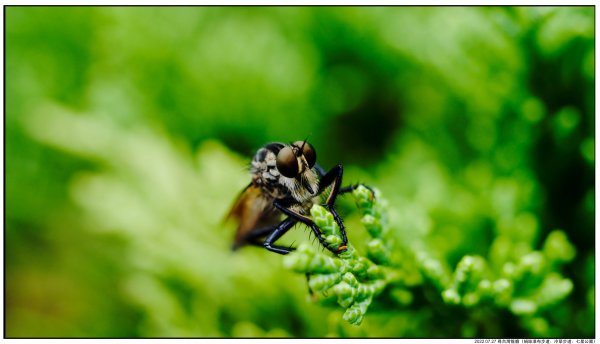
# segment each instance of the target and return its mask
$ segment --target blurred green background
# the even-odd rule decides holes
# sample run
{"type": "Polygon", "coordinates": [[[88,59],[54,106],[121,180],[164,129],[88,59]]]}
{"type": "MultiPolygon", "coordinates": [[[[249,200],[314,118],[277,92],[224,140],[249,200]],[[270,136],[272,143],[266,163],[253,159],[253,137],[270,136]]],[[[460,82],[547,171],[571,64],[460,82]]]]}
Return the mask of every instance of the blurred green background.
{"type": "MultiPolygon", "coordinates": [[[[255,336],[500,337],[594,337],[594,7],[165,7],[7,7],[5,14],[6,59],[5,178],[5,335],[9,337],[251,337],[255,336]],[[503,263],[540,247],[551,230],[562,229],[576,250],[575,258],[560,271],[573,282],[573,290],[564,300],[543,310],[530,327],[509,311],[485,311],[451,308],[425,283],[414,287],[415,298],[409,306],[370,312],[359,328],[341,321],[341,311],[308,302],[305,277],[283,269],[280,256],[252,246],[233,253],[229,250],[235,225],[220,222],[237,194],[250,180],[246,168],[255,150],[266,142],[303,140],[307,137],[317,150],[318,160],[326,169],[343,162],[345,183],[362,181],[378,188],[389,201],[390,223],[398,238],[414,251],[427,250],[451,270],[465,254],[479,254],[493,263],[501,250],[503,263]]],[[[348,236],[353,241],[351,206],[341,202],[341,212],[349,217],[348,236]]],[[[288,236],[308,241],[308,234],[298,227],[288,236]]]]}

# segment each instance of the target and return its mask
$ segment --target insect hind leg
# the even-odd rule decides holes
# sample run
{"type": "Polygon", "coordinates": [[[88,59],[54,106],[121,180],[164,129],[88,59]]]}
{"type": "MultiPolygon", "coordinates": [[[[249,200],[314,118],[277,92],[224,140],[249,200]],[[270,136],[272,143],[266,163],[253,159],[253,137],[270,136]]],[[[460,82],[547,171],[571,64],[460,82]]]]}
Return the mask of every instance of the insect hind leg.
{"type": "Polygon", "coordinates": [[[285,247],[273,244],[276,241],[288,231],[288,230],[298,221],[290,217],[289,217],[283,221],[279,224],[274,227],[262,244],[266,249],[276,253],[283,254],[288,254],[296,248],[290,247],[285,247]]]}
{"type": "MultiPolygon", "coordinates": [[[[294,225],[296,221],[294,219],[293,223],[289,224],[284,221],[278,224],[257,229],[255,229],[245,235],[243,239],[233,245],[231,249],[235,250],[239,248],[244,245],[265,246],[266,237],[270,236],[274,232],[277,230],[284,232],[279,232],[278,237],[271,241],[275,241],[294,225]],[[282,226],[288,229],[281,228],[282,226]]],[[[287,248],[271,244],[271,246],[279,249],[284,250],[290,251],[295,249],[291,247],[287,248]]]]}
{"type": "Polygon", "coordinates": [[[243,237],[242,243],[238,244],[234,244],[233,248],[234,250],[238,248],[244,244],[248,244],[253,245],[262,246],[264,240],[263,238],[267,235],[271,233],[276,229],[278,225],[274,225],[272,226],[266,227],[254,230],[250,232],[243,237]]]}

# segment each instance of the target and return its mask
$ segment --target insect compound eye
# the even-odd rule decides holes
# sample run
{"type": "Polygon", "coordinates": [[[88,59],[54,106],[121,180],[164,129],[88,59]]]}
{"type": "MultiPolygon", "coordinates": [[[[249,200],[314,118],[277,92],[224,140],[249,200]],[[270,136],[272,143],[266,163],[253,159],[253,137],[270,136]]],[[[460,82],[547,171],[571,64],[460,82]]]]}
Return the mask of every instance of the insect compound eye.
{"type": "Polygon", "coordinates": [[[308,142],[298,141],[293,144],[298,147],[302,147],[302,154],[305,158],[309,166],[309,168],[311,168],[315,165],[316,161],[316,152],[312,146],[308,142]]]}
{"type": "Polygon", "coordinates": [[[298,168],[298,160],[291,147],[287,146],[282,148],[277,155],[276,164],[277,168],[282,175],[289,178],[295,177],[298,173],[299,169],[298,168]]]}

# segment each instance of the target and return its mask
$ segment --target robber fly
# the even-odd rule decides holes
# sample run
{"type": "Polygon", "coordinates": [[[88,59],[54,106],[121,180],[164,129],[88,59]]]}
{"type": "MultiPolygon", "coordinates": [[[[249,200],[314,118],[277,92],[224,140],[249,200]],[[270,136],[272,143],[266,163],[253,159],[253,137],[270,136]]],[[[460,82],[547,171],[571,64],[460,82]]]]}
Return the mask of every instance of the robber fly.
{"type": "Polygon", "coordinates": [[[297,223],[301,222],[308,226],[322,245],[335,254],[347,251],[347,239],[342,220],[335,210],[334,205],[338,195],[354,190],[358,185],[341,187],[343,167],[339,164],[326,173],[316,162],[317,155],[315,149],[305,140],[287,144],[274,142],[267,144],[258,150],[251,163],[252,180],[237,198],[227,217],[238,220],[238,226],[233,247],[235,249],[247,244],[263,246],[268,250],[285,255],[295,248],[276,245],[275,242],[297,223]],[[319,229],[309,216],[312,205],[321,201],[321,195],[327,195],[323,206],[332,214],[340,229],[343,242],[335,249],[326,243],[319,229]]]}

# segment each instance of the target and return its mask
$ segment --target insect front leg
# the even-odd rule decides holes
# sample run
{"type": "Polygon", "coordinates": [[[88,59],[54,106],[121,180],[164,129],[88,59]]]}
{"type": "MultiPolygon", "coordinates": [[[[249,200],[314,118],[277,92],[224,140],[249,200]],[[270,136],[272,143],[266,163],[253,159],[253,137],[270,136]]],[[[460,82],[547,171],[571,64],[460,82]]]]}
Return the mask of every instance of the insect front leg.
{"type": "MultiPolygon", "coordinates": [[[[357,188],[362,185],[371,191],[371,194],[374,199],[374,190],[370,187],[364,184],[356,184],[344,187],[341,187],[342,180],[343,174],[343,166],[340,163],[325,174],[321,174],[320,188],[319,193],[333,183],[332,189],[327,199],[326,204],[330,206],[333,206],[338,195],[343,194],[354,191],[357,188]]],[[[322,168],[318,167],[317,171],[322,171],[322,168]]]]}
{"type": "Polygon", "coordinates": [[[335,221],[338,223],[342,237],[344,245],[347,243],[347,238],[344,226],[342,220],[335,210],[334,205],[338,195],[350,192],[362,185],[371,191],[371,196],[374,197],[374,191],[370,187],[363,184],[357,184],[341,188],[343,173],[343,166],[339,164],[322,176],[320,183],[320,188],[319,193],[331,185],[332,185],[331,190],[326,200],[326,207],[334,217],[335,221]]]}
{"type": "Polygon", "coordinates": [[[342,182],[343,172],[343,165],[339,164],[333,168],[322,177],[319,184],[319,193],[320,193],[332,184],[332,188],[326,200],[326,204],[329,208],[333,207],[336,199],[339,192],[340,186],[342,182]]]}
{"type": "MultiPolygon", "coordinates": [[[[276,200],[273,204],[278,209],[284,213],[292,218],[305,224],[312,230],[316,238],[319,240],[320,244],[326,248],[333,253],[337,254],[347,248],[346,247],[347,241],[345,232],[342,225],[340,228],[342,235],[343,242],[337,250],[329,246],[322,234],[318,226],[308,217],[294,211],[288,208],[276,200]]],[[[341,220],[335,211],[332,211],[337,222],[339,220],[338,224],[340,224],[341,220]]]]}

